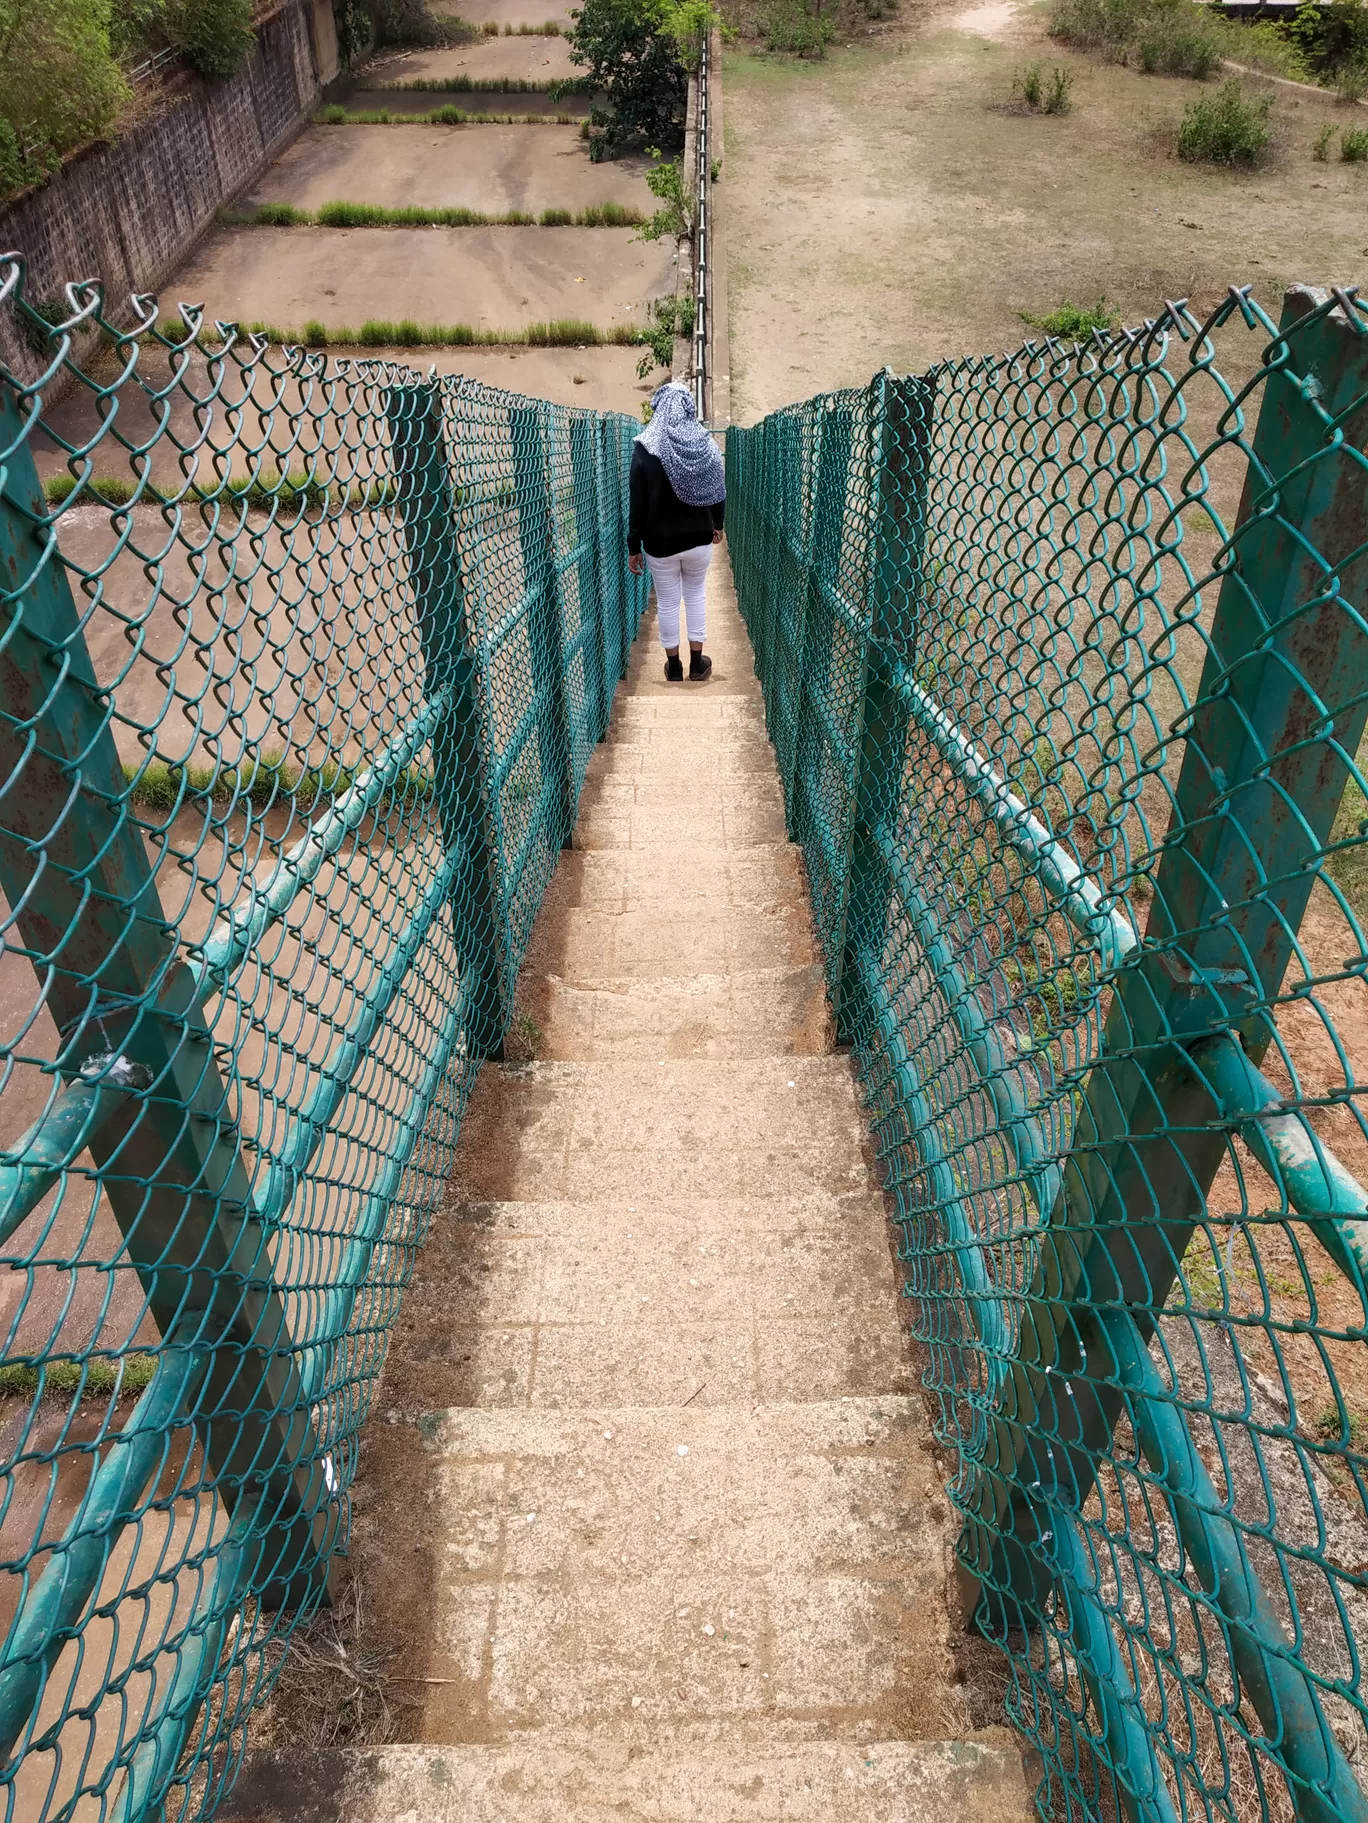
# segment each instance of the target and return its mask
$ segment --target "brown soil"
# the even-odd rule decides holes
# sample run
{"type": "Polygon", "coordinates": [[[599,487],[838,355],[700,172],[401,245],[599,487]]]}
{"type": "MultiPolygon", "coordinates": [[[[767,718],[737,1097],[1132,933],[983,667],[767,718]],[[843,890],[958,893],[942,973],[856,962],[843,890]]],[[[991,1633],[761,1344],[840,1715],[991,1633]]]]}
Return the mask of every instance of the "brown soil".
{"type": "Polygon", "coordinates": [[[902,19],[862,45],[836,49],[820,64],[731,49],[724,60],[733,416],[744,423],[785,402],[836,386],[863,384],[883,363],[907,372],[939,359],[1005,350],[1029,333],[1018,314],[1106,297],[1131,323],[1153,314],[1165,298],[1190,296],[1208,306],[1233,282],[1251,281],[1274,316],[1284,286],[1293,280],[1351,283],[1368,267],[1364,167],[1311,161],[1310,147],[1322,123],[1344,119],[1333,100],[1278,87],[1272,114],[1281,141],[1273,163],[1254,174],[1189,166],[1172,155],[1173,131],[1200,84],[1144,75],[1070,52],[1046,38],[1044,10],[1001,0],[971,8],[905,0],[902,19]],[[1074,71],[1074,111],[1062,118],[1004,112],[1015,71],[1036,58],[1074,71]]]}

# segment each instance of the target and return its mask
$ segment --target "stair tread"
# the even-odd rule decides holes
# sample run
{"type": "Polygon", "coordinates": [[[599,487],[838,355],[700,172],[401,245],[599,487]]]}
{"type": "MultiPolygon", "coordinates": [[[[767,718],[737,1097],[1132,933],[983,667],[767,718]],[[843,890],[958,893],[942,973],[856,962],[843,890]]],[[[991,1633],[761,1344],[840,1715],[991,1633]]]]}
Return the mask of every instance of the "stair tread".
{"type": "Polygon", "coordinates": [[[694,1743],[636,1729],[609,1743],[540,1737],[533,1743],[433,1747],[425,1743],[309,1754],[297,1750],[249,1753],[239,1783],[219,1814],[227,1823],[488,1823],[549,1823],[565,1817],[583,1823],[787,1823],[1025,1823],[1032,1813],[1020,1755],[999,1729],[987,1740],[756,1740],[749,1728],[730,1728],[719,1739],[694,1743]]]}

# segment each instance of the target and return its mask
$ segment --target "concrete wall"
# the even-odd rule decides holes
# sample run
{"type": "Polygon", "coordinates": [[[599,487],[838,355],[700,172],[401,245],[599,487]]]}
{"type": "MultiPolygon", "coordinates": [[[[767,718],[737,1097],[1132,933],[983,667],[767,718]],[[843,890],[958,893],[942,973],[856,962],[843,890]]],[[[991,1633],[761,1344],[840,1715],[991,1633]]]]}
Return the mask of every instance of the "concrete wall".
{"type": "MultiPolygon", "coordinates": [[[[0,250],[17,250],[27,263],[25,294],[32,300],[59,297],[68,281],[99,278],[105,285],[108,311],[127,322],[130,293],[157,289],[170,277],[224,202],[248,184],[309,116],[323,86],[338,74],[338,47],[330,0],[286,0],[258,23],[256,47],[243,71],[223,82],[209,82],[187,72],[173,79],[156,113],[111,143],[84,147],[44,184],[0,212],[0,250]]],[[[20,373],[33,372],[33,361],[5,313],[0,318],[0,359],[20,373]]]]}

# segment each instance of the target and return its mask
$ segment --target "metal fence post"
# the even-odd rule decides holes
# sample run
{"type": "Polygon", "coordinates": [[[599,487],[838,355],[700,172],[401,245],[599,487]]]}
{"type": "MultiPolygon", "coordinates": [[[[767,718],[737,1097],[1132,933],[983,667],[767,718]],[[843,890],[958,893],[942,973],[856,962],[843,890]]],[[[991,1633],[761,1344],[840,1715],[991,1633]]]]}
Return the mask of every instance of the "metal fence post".
{"type": "MultiPolygon", "coordinates": [[[[1190,716],[1170,833],[1162,851],[1145,941],[1118,977],[1098,1061],[1089,1077],[1060,1196],[1050,1216],[1021,1326],[1020,1345],[990,1431],[978,1506],[960,1546],[970,1571],[991,1586],[986,1613],[994,1627],[1029,1625],[1050,1595],[1040,1528],[1049,1523],[1023,1490],[1043,1483],[1057,1502],[1081,1511],[1125,1403],[1104,1319],[1111,1308],[1128,1308],[1144,1342],[1152,1335],[1237,1119],[1223,1106],[1189,1053],[1203,1038],[1233,1030],[1255,1063],[1273,1040],[1275,1001],[1368,716],[1368,514],[1368,465],[1360,453],[1368,426],[1368,335],[1322,296],[1296,286],[1287,295],[1276,359],[1268,376],[1198,697],[1190,716]]],[[[1309,1791],[1305,1815],[1334,1814],[1309,1791]]]]}
{"type": "Polygon", "coordinates": [[[551,845],[557,849],[568,844],[573,831],[575,807],[555,533],[554,481],[541,407],[532,404],[510,408],[515,496],[530,622],[534,690],[543,700],[544,712],[538,719],[543,804],[549,803],[551,845]]]}
{"type": "Polygon", "coordinates": [[[139,825],[126,809],[128,787],[110,726],[111,706],[94,673],[65,568],[50,543],[46,503],[11,394],[0,380],[0,449],[5,449],[0,514],[0,770],[0,882],[60,1035],[57,1067],[64,1076],[139,1084],[136,1092],[88,1141],[97,1172],[161,1335],[180,1348],[212,1350],[212,1365],[191,1412],[218,1490],[240,1524],[261,1528],[243,1569],[246,1582],[269,1606],[296,1606],[324,1585],[341,1515],[300,1378],[281,1291],[274,1279],[270,1230],[256,1215],[238,1130],[192,973],[163,910],[139,825]]]}
{"type": "Polygon", "coordinates": [[[486,751],[481,736],[478,678],[466,621],[454,498],[436,385],[390,388],[385,399],[398,496],[429,698],[445,693],[448,704],[432,740],[437,808],[448,853],[459,849],[465,860],[454,881],[451,908],[462,985],[468,987],[467,1044],[473,1056],[499,1058],[511,1003],[497,863],[490,839],[486,751]]]}
{"type": "Polygon", "coordinates": [[[913,659],[922,592],[927,491],[934,405],[934,379],[894,377],[887,369],[875,382],[877,435],[870,492],[875,519],[870,626],[866,647],[857,751],[851,795],[852,816],[837,966],[830,988],[841,1038],[857,1043],[868,1035],[874,1015],[865,983],[866,971],[877,968],[891,886],[879,836],[892,824],[901,797],[910,712],[896,685],[896,670],[913,659]]]}
{"type": "Polygon", "coordinates": [[[849,408],[832,408],[821,412],[809,546],[810,553],[802,641],[798,658],[798,684],[795,739],[784,787],[790,832],[796,840],[808,840],[817,833],[805,775],[804,748],[813,740],[816,721],[815,705],[826,699],[833,639],[834,606],[831,598],[840,568],[843,523],[852,433],[852,415],[849,408]]]}
{"type": "Polygon", "coordinates": [[[601,740],[608,716],[602,629],[606,611],[599,574],[601,558],[596,424],[584,418],[570,420],[569,435],[575,516],[580,636],[589,719],[593,741],[601,740]]]}

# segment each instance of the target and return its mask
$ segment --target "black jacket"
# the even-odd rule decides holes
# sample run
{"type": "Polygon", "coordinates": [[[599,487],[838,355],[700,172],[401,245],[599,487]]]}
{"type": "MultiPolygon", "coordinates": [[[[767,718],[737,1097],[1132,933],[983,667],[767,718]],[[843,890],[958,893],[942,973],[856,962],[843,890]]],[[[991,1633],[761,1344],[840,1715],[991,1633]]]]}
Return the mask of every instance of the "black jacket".
{"type": "Polygon", "coordinates": [[[678,500],[661,461],[638,443],[634,446],[630,470],[628,548],[631,555],[644,549],[652,557],[665,557],[712,542],[713,531],[724,529],[724,502],[709,506],[687,506],[678,500]]]}

